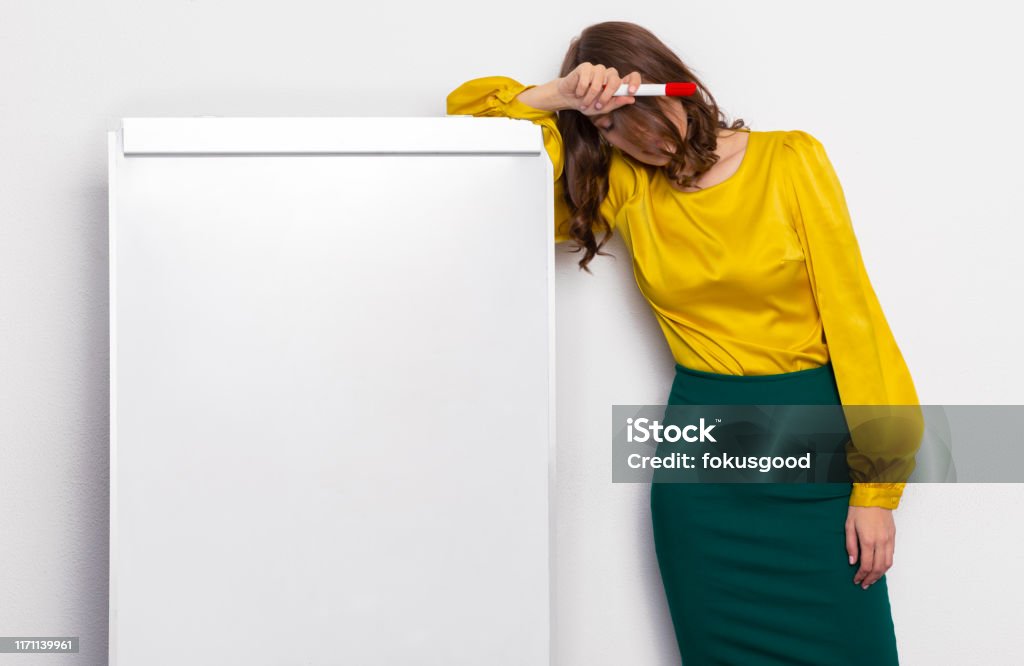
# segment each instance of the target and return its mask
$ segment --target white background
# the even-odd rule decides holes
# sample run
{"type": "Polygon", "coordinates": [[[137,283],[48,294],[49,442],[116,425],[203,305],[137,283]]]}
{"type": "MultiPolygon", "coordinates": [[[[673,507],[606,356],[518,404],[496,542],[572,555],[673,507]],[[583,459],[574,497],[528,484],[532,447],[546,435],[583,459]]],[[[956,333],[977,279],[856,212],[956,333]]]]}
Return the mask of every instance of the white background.
{"type": "MultiPolygon", "coordinates": [[[[554,78],[571,37],[593,22],[628,19],[652,29],[698,72],[730,119],[741,117],[754,129],[803,129],[823,141],[843,183],[869,273],[925,403],[1022,404],[1020,314],[1023,139],[1015,121],[1022,97],[1011,64],[1023,61],[1011,5],[992,1],[968,3],[648,3],[643,7],[603,1],[425,4],[301,2],[11,2],[0,5],[0,460],[0,635],[80,635],[79,664],[104,664],[107,650],[108,463],[108,348],[106,134],[124,116],[233,115],[237,116],[444,115],[446,94],[464,80],[497,73],[535,84],[554,78]]],[[[651,543],[647,486],[610,484],[609,405],[663,402],[672,380],[672,358],[651,313],[636,288],[624,246],[617,238],[588,275],[576,271],[576,256],[558,249],[558,539],[556,553],[555,652],[558,664],[675,664],[678,658],[651,543]]],[[[1024,661],[1018,601],[1023,595],[1022,485],[909,486],[899,510],[895,567],[887,574],[904,665],[1015,664],[1024,661]]],[[[59,664],[66,656],[0,656],[0,663],[59,664]]]]}

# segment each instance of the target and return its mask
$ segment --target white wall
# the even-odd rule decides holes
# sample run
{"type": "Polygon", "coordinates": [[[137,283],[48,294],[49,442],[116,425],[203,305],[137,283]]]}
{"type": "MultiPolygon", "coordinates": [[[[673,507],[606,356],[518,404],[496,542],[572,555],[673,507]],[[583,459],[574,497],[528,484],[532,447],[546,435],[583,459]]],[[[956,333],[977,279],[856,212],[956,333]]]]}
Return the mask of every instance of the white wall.
{"type": "MultiPolygon", "coordinates": [[[[1010,63],[1022,60],[1010,6],[990,0],[962,6],[930,3],[649,3],[633,11],[619,1],[409,4],[250,1],[137,3],[41,1],[0,4],[0,286],[0,636],[80,635],[79,664],[104,664],[107,649],[108,437],[108,333],[105,133],[123,116],[443,115],[445,94],[466,79],[498,73],[536,84],[554,77],[569,39],[587,24],[604,20],[631,20],[653,29],[703,76],[725,111],[759,129],[805,129],[823,140],[843,182],[869,271],[925,403],[1022,403],[1019,307],[1022,190],[1019,186],[1024,140],[1012,121],[1022,104],[1010,63]]],[[[650,540],[647,486],[611,484],[607,426],[611,405],[664,401],[672,378],[672,359],[651,314],[636,289],[625,250],[618,238],[588,276],[575,270],[576,256],[559,249],[558,303],[559,459],[555,650],[558,664],[673,664],[678,659],[650,540]]],[[[910,486],[896,515],[899,532],[895,565],[888,575],[903,664],[1022,663],[1024,647],[1010,632],[1020,624],[1022,485],[910,486]]],[[[64,656],[0,656],[0,664],[66,664],[64,656]]]]}

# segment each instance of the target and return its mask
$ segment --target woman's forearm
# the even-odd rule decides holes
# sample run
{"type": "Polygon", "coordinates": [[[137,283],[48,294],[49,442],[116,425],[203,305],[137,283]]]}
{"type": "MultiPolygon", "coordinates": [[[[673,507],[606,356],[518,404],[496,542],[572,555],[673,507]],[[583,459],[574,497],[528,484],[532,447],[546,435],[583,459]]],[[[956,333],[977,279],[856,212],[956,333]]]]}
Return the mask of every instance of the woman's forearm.
{"type": "Polygon", "coordinates": [[[519,93],[516,98],[523,103],[533,108],[548,111],[555,111],[570,108],[563,96],[558,92],[557,87],[559,80],[558,78],[547,83],[530,88],[519,93]]]}

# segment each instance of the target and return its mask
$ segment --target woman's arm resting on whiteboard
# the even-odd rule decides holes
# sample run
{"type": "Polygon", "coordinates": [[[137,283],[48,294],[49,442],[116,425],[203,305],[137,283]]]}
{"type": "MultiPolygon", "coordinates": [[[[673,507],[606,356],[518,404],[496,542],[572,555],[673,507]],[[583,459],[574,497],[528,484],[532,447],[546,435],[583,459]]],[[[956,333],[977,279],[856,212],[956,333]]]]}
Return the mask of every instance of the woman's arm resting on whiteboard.
{"type": "Polygon", "coordinates": [[[503,76],[487,76],[465,82],[449,93],[446,101],[447,115],[470,115],[478,117],[504,117],[529,121],[541,127],[544,145],[553,166],[555,211],[555,224],[554,239],[556,243],[568,241],[570,237],[562,228],[564,221],[570,216],[568,206],[564,199],[563,156],[563,141],[557,126],[556,110],[535,107],[527,103],[523,98],[542,106],[558,106],[552,97],[553,87],[551,83],[540,86],[525,85],[511,78],[503,76]],[[525,94],[543,88],[533,96],[525,94]]]}
{"type": "Polygon", "coordinates": [[[516,96],[517,100],[535,109],[552,112],[572,108],[572,102],[564,98],[558,90],[559,78],[539,86],[533,86],[525,89],[516,96]]]}
{"type": "MultiPolygon", "coordinates": [[[[637,71],[620,80],[614,69],[607,69],[584,63],[567,76],[539,86],[526,85],[506,76],[490,76],[473,79],[462,84],[448,94],[446,102],[447,115],[497,116],[531,121],[542,128],[544,146],[552,162],[554,179],[555,223],[554,239],[557,244],[571,239],[564,226],[570,215],[568,204],[565,199],[564,147],[557,123],[556,111],[574,109],[587,116],[610,112],[621,106],[635,102],[635,96],[613,97],[600,112],[594,110],[596,103],[617,90],[621,81],[637,87],[642,81],[637,71]],[[586,110],[578,111],[584,105],[590,106],[586,110]]],[[[606,202],[611,206],[605,216],[614,219],[614,208],[636,190],[636,176],[620,157],[614,156],[610,173],[610,192],[606,202]]]]}

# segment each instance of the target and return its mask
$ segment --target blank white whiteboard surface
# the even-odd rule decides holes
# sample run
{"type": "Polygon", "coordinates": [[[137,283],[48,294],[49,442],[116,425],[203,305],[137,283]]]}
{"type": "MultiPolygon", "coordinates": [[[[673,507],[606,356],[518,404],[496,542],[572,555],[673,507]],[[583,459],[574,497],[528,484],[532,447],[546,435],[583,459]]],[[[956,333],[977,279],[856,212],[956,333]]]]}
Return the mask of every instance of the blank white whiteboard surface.
{"type": "Polygon", "coordinates": [[[538,126],[505,118],[202,118],[129,118],[110,134],[111,468],[110,663],[115,666],[179,664],[532,665],[549,663],[549,490],[554,477],[552,168],[538,126]]]}

